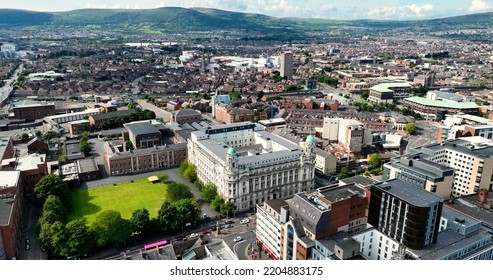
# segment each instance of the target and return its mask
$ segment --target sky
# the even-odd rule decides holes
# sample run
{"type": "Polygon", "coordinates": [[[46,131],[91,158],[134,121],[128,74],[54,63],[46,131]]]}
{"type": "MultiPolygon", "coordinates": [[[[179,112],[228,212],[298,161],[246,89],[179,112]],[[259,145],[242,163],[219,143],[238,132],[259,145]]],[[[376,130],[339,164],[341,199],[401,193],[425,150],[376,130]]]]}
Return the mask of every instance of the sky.
{"type": "Polygon", "coordinates": [[[22,0],[18,1],[6,0],[0,0],[0,8],[22,9],[40,11],[64,11],[85,8],[143,9],[163,7],[206,7],[238,12],[256,13],[279,17],[292,17],[338,19],[346,20],[363,19],[400,20],[439,18],[476,13],[489,12],[493,11],[493,0],[342,0],[235,0],[104,0],[70,1],[64,0],[22,0]]]}

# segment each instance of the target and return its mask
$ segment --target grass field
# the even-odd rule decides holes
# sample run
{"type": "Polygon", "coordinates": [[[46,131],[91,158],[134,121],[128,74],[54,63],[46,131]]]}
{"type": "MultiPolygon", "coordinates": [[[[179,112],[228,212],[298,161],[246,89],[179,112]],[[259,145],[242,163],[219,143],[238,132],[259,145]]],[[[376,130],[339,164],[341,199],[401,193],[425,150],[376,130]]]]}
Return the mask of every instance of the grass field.
{"type": "Polygon", "coordinates": [[[140,179],[133,182],[120,183],[115,186],[111,185],[87,190],[77,190],[72,193],[72,208],[68,216],[69,221],[84,217],[87,219],[88,224],[91,224],[99,213],[106,210],[115,210],[120,212],[123,218],[129,219],[134,211],[141,208],[146,208],[149,212],[151,218],[155,217],[164,200],[166,191],[166,184],[162,183],[149,183],[147,179],[140,179]]]}

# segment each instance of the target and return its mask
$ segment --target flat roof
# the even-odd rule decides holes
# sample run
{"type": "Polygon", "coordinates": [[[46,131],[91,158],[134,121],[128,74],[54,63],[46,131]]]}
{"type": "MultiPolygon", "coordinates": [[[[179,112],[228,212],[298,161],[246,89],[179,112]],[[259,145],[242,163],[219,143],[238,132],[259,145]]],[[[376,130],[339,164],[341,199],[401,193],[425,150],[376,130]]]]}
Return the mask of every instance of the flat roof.
{"type": "Polygon", "coordinates": [[[15,196],[11,196],[11,198],[0,198],[0,226],[5,226],[9,224],[12,208],[12,204],[14,197],[15,196]]]}
{"type": "Polygon", "coordinates": [[[99,169],[94,159],[92,158],[88,158],[86,159],[82,159],[78,161],[79,174],[80,173],[87,173],[92,172],[99,171],[99,169]]]}
{"type": "Polygon", "coordinates": [[[398,179],[392,179],[387,181],[379,183],[374,184],[373,186],[391,195],[418,207],[428,207],[432,204],[439,202],[443,202],[443,198],[438,195],[419,188],[406,182],[402,181],[398,179]]]}
{"type": "Polygon", "coordinates": [[[426,98],[414,96],[414,97],[405,98],[404,100],[420,104],[420,105],[434,107],[446,108],[459,109],[478,109],[481,107],[480,106],[473,102],[453,102],[449,101],[431,100],[426,98]]]}
{"type": "Polygon", "coordinates": [[[18,158],[17,163],[16,170],[20,171],[24,171],[29,170],[38,169],[38,164],[42,164],[45,162],[46,156],[45,154],[29,154],[29,155],[22,157],[18,158]]]}
{"type": "Polygon", "coordinates": [[[10,170],[8,171],[0,171],[0,190],[4,188],[15,187],[16,187],[20,177],[20,171],[15,170],[10,170]]]}
{"type": "Polygon", "coordinates": [[[94,115],[93,114],[92,118],[97,121],[100,120],[104,120],[114,118],[121,116],[128,115],[136,112],[132,109],[127,109],[129,110],[124,110],[114,111],[106,113],[94,115]]]}
{"type": "Polygon", "coordinates": [[[155,126],[150,123],[127,123],[129,124],[125,124],[125,126],[132,134],[136,135],[151,134],[156,134],[154,133],[160,134],[160,132],[155,126]]]}
{"type": "Polygon", "coordinates": [[[404,83],[382,83],[374,86],[369,89],[381,92],[386,92],[390,93],[395,92],[389,88],[409,87],[410,89],[411,85],[411,84],[406,82],[404,83]]]}
{"type": "MultiPolygon", "coordinates": [[[[459,198],[453,200],[453,203],[448,203],[447,206],[463,213],[490,225],[493,226],[493,215],[491,210],[484,208],[481,204],[477,199],[477,193],[472,195],[462,196],[459,198]]],[[[489,202],[491,205],[492,192],[488,192],[489,202]]]]}
{"type": "Polygon", "coordinates": [[[85,120],[80,120],[69,122],[68,124],[72,125],[75,124],[87,124],[91,122],[88,120],[83,119],[85,120]]]}

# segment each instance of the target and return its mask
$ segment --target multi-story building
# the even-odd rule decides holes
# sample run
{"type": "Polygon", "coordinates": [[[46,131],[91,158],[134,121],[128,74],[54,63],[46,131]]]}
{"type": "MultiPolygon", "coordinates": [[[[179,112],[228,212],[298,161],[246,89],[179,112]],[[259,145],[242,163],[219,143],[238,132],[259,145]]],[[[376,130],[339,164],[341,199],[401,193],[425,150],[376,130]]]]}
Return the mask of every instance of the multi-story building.
{"type": "Polygon", "coordinates": [[[256,204],[273,199],[289,197],[299,192],[314,189],[314,175],[315,155],[313,151],[315,147],[315,137],[311,135],[300,146],[292,142],[263,130],[262,126],[249,122],[243,122],[234,124],[213,126],[204,130],[191,132],[191,137],[188,141],[188,160],[195,165],[198,178],[201,182],[214,184],[218,193],[226,200],[235,203],[237,211],[243,211],[253,208],[256,204]]]}
{"type": "Polygon", "coordinates": [[[0,171],[0,260],[18,258],[21,245],[21,233],[22,199],[21,180],[19,171],[0,171]]]}
{"type": "Polygon", "coordinates": [[[216,107],[218,103],[223,103],[227,105],[229,105],[231,104],[231,100],[229,95],[219,95],[215,94],[217,95],[212,96],[212,116],[215,117],[216,117],[216,107]]]}
{"type": "Polygon", "coordinates": [[[320,174],[326,175],[330,174],[334,174],[336,173],[337,163],[337,158],[332,154],[328,152],[318,148],[314,148],[315,156],[315,171],[320,174]]]}
{"type": "Polygon", "coordinates": [[[0,161],[6,159],[14,157],[15,153],[15,150],[12,137],[11,136],[7,136],[5,137],[1,137],[0,140],[0,161]]]}
{"type": "Polygon", "coordinates": [[[264,126],[266,131],[269,132],[271,132],[277,129],[286,129],[286,120],[283,118],[273,118],[275,119],[262,120],[258,121],[258,123],[264,126]]]}
{"type": "Polygon", "coordinates": [[[289,210],[287,202],[283,199],[266,200],[263,204],[257,204],[256,209],[257,224],[256,225],[256,241],[261,242],[263,247],[272,259],[277,260],[281,258],[281,226],[289,220],[289,210]]]}
{"type": "Polygon", "coordinates": [[[42,119],[47,116],[55,115],[55,104],[49,104],[33,103],[35,104],[14,103],[11,108],[15,118],[20,119],[24,119],[28,121],[32,121],[38,119],[42,119]]]}
{"type": "Polygon", "coordinates": [[[292,79],[293,73],[293,53],[291,52],[286,52],[281,54],[280,59],[280,75],[281,77],[285,77],[288,79],[292,79]]]}
{"type": "Polygon", "coordinates": [[[85,131],[89,131],[90,126],[90,122],[91,121],[83,119],[85,120],[80,120],[69,122],[69,132],[72,136],[81,134],[85,131]]]}
{"type": "Polygon", "coordinates": [[[110,176],[127,175],[175,167],[179,166],[182,161],[186,159],[187,153],[187,147],[186,143],[181,143],[169,145],[161,145],[127,151],[124,150],[124,144],[120,143],[105,142],[103,147],[104,153],[104,159],[107,172],[110,176]]]}
{"type": "Polygon", "coordinates": [[[256,116],[252,110],[239,107],[234,108],[225,104],[221,103],[216,105],[215,110],[216,119],[221,122],[226,124],[231,123],[238,122],[251,121],[256,116]]]}
{"type": "Polygon", "coordinates": [[[391,159],[388,163],[384,164],[383,179],[384,181],[396,178],[409,183],[415,186],[437,194],[445,199],[449,199],[451,196],[454,183],[454,169],[441,164],[436,163],[421,157],[421,153],[416,155],[408,155],[391,159]]]}
{"type": "Polygon", "coordinates": [[[421,115],[424,119],[440,121],[444,119],[446,114],[456,114],[460,113],[471,114],[477,114],[479,110],[479,105],[473,102],[458,102],[435,100],[431,100],[426,98],[414,96],[415,97],[404,98],[404,106],[408,108],[421,115]]]}
{"type": "Polygon", "coordinates": [[[369,89],[369,94],[368,101],[374,103],[394,103],[394,101],[409,97],[411,89],[411,84],[406,82],[402,83],[382,83],[374,86],[369,89]]]}
{"type": "Polygon", "coordinates": [[[201,122],[202,118],[201,112],[196,110],[190,109],[181,109],[173,114],[173,122],[175,122],[181,125],[181,124],[190,123],[196,122],[197,123],[201,122]]]}
{"type": "Polygon", "coordinates": [[[152,121],[139,121],[125,124],[123,125],[126,130],[124,134],[124,140],[129,139],[133,145],[136,149],[141,148],[146,148],[155,146],[162,145],[162,141],[163,135],[159,128],[152,124],[152,121]],[[128,133],[128,138],[126,137],[128,133]]]}
{"type": "Polygon", "coordinates": [[[437,141],[440,142],[443,140],[454,139],[462,137],[479,136],[489,139],[493,139],[493,121],[489,119],[473,115],[463,114],[458,114],[454,115],[446,115],[446,118],[440,122],[437,141]]]}
{"type": "Polygon", "coordinates": [[[393,179],[381,183],[377,183],[372,186],[368,216],[368,222],[381,232],[410,249],[421,250],[427,245],[436,243],[438,234],[441,214],[443,203],[443,198],[435,194],[416,187],[398,179],[393,179]]]}
{"type": "Polygon", "coordinates": [[[440,143],[432,144],[415,149],[415,153],[420,152],[422,158],[426,159],[439,164],[455,169],[454,176],[454,183],[451,196],[456,197],[477,193],[481,189],[493,190],[493,141],[477,136],[452,140],[444,141],[440,143]]]}
{"type": "Polygon", "coordinates": [[[300,259],[307,259],[311,257],[311,251],[316,240],[319,240],[340,232],[345,232],[349,233],[358,232],[365,229],[367,225],[366,213],[368,202],[368,193],[364,187],[357,186],[354,183],[341,186],[333,186],[321,188],[314,192],[304,192],[296,194],[292,199],[288,200],[290,221],[282,225],[281,234],[281,257],[283,260],[300,259]]]}

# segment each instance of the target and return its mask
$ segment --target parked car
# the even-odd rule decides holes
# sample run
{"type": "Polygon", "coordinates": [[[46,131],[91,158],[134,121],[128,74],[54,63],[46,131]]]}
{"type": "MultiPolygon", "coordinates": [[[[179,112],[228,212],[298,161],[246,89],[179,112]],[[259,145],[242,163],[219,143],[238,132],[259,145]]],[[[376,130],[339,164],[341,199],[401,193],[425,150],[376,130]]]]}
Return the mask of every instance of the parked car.
{"type": "Polygon", "coordinates": [[[232,220],[229,220],[224,223],[229,224],[233,224],[236,222],[232,220]]]}
{"type": "Polygon", "coordinates": [[[233,239],[234,242],[238,242],[242,240],[242,237],[240,236],[238,236],[233,239]]]}
{"type": "Polygon", "coordinates": [[[247,218],[246,218],[242,220],[241,219],[240,224],[247,224],[251,221],[247,218]]]}
{"type": "Polygon", "coordinates": [[[189,238],[195,238],[199,236],[199,234],[197,233],[193,233],[191,234],[190,234],[189,238]]]}

